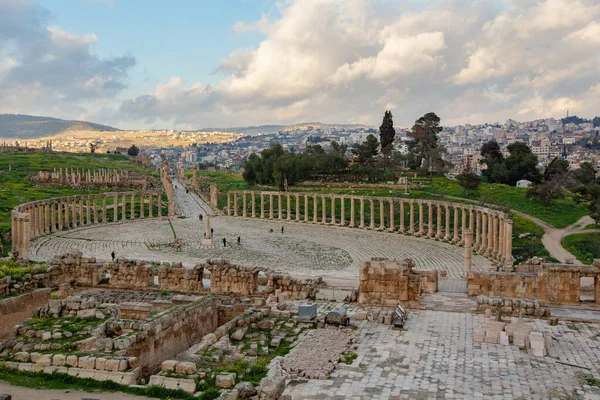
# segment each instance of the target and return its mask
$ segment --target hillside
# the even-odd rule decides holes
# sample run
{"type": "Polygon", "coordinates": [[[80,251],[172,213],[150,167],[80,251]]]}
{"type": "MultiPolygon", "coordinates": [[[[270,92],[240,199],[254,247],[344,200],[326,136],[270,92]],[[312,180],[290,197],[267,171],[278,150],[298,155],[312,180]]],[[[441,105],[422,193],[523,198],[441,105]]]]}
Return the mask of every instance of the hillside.
{"type": "Polygon", "coordinates": [[[96,131],[100,132],[113,131],[118,131],[118,129],[113,127],[82,121],[69,121],[55,118],[25,115],[11,114],[0,114],[0,138],[10,139],[14,138],[23,139],[29,139],[38,138],[55,135],[67,131],[96,131]]]}
{"type": "Polygon", "coordinates": [[[366,128],[364,129],[374,128],[365,125],[357,124],[326,124],[318,122],[307,122],[305,123],[300,123],[289,125],[265,125],[244,127],[222,128],[203,128],[198,130],[201,132],[209,132],[214,131],[236,133],[252,136],[262,134],[272,134],[281,131],[303,130],[310,126],[315,129],[348,128],[366,128]]]}

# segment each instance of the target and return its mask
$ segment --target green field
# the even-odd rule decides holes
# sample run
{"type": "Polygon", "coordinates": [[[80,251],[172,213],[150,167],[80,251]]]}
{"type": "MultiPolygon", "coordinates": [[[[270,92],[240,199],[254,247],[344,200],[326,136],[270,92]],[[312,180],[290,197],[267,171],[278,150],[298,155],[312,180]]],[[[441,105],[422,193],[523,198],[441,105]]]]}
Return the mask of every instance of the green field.
{"type": "MultiPolygon", "coordinates": [[[[133,159],[123,155],[80,153],[35,152],[37,153],[0,153],[0,241],[2,240],[2,236],[10,230],[10,213],[15,206],[24,203],[48,198],[81,194],[98,193],[117,190],[113,188],[87,190],[79,190],[66,187],[43,187],[35,185],[30,178],[40,170],[50,170],[62,168],[97,169],[102,168],[132,170],[154,174],[153,172],[138,166],[133,159]]],[[[9,250],[10,243],[2,242],[6,254],[9,250]]]]}
{"type": "Polygon", "coordinates": [[[512,215],[513,223],[513,256],[516,262],[521,262],[535,256],[542,258],[548,262],[558,263],[559,261],[552,257],[546,249],[541,241],[541,237],[544,235],[544,230],[531,221],[524,218],[518,215],[512,215]],[[519,235],[528,235],[520,239],[519,235]]]}
{"type": "Polygon", "coordinates": [[[582,233],[578,234],[575,234],[564,237],[562,243],[563,247],[576,257],[581,262],[585,264],[592,264],[594,259],[600,259],[600,233],[582,233]]]}

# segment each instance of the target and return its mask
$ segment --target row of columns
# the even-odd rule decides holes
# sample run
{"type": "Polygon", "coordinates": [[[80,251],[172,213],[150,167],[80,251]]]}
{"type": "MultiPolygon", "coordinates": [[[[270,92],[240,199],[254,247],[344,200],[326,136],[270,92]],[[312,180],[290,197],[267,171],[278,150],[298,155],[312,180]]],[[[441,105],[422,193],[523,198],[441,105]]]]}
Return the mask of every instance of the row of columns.
{"type": "Polygon", "coordinates": [[[162,194],[158,192],[131,192],[127,193],[112,193],[56,198],[24,204],[13,210],[11,225],[13,251],[17,251],[20,258],[27,259],[29,254],[29,240],[47,234],[75,227],[107,222],[112,222],[157,216],[162,217],[162,194]],[[112,199],[112,205],[107,205],[107,199],[112,199]],[[139,210],[138,216],[136,216],[136,205],[139,210]]]}
{"type": "Polygon", "coordinates": [[[351,196],[308,193],[236,191],[227,194],[227,215],[299,221],[392,231],[441,240],[465,246],[467,236],[472,235],[470,244],[475,251],[499,263],[512,266],[512,222],[505,213],[486,208],[455,203],[414,199],[351,196]],[[369,209],[368,226],[365,221],[367,203],[369,209]],[[349,201],[350,213],[347,217],[346,205],[349,201]],[[375,214],[376,206],[379,208],[379,220],[375,214]],[[395,227],[397,214],[399,214],[399,226],[395,227]],[[309,211],[311,200],[313,209],[311,218],[309,211]],[[296,209],[292,211],[292,199],[296,209]],[[319,203],[322,207],[319,214],[319,203]]]}

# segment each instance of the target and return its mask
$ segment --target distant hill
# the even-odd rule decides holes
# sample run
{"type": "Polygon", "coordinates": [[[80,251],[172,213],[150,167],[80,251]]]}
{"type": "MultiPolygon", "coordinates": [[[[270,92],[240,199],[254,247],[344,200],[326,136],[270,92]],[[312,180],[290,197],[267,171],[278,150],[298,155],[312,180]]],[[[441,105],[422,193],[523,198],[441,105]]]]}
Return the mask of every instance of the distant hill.
{"type": "Polygon", "coordinates": [[[289,131],[301,129],[305,129],[310,126],[316,129],[345,128],[364,128],[366,129],[373,128],[368,126],[359,124],[325,124],[318,122],[308,122],[304,123],[300,123],[289,125],[265,125],[244,127],[222,128],[203,128],[198,131],[215,131],[236,133],[248,135],[252,136],[262,134],[269,134],[276,133],[280,131],[289,131]]]}
{"type": "Polygon", "coordinates": [[[120,129],[104,125],[81,121],[71,121],[47,117],[13,114],[0,114],[0,138],[6,138],[31,139],[55,135],[65,131],[71,130],[108,131],[117,131],[120,129]]]}

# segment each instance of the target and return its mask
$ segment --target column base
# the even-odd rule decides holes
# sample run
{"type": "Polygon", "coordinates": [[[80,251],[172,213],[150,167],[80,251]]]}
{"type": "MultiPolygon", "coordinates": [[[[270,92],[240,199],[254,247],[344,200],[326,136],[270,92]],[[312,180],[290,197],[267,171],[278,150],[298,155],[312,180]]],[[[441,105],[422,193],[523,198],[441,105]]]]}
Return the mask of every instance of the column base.
{"type": "Polygon", "coordinates": [[[202,247],[212,247],[214,246],[214,242],[213,238],[203,238],[202,241],[202,247]]]}

